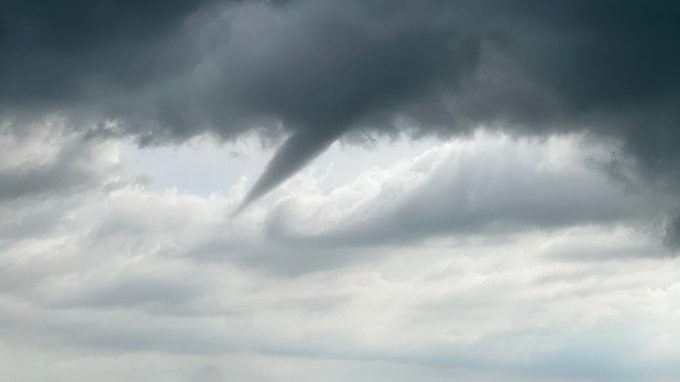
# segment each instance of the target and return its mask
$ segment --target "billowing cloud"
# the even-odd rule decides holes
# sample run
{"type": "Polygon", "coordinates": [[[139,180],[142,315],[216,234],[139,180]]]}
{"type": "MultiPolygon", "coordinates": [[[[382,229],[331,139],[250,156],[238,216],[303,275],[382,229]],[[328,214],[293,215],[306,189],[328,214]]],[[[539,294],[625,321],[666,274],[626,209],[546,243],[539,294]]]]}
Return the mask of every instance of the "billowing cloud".
{"type": "Polygon", "coordinates": [[[272,133],[282,129],[290,135],[245,200],[244,206],[283,182],[337,139],[349,133],[368,130],[391,131],[407,126],[419,133],[456,134],[484,124],[524,132],[547,132],[587,130],[621,139],[644,173],[653,179],[662,174],[670,183],[677,183],[677,97],[680,83],[677,69],[680,57],[674,44],[680,34],[675,18],[680,9],[668,1],[477,1],[302,1],[284,2],[165,2],[161,8],[157,3],[60,1],[48,6],[30,2],[3,2],[3,36],[0,43],[7,59],[0,74],[4,111],[30,110],[34,114],[48,110],[120,121],[120,129],[147,142],[182,139],[207,131],[228,139],[255,129],[272,133]]]}

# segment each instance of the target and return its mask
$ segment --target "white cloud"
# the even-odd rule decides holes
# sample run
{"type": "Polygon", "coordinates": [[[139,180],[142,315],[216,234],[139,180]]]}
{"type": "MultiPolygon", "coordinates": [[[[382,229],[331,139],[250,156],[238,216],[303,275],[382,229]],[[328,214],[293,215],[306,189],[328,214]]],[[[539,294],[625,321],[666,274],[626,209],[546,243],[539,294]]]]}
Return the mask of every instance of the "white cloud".
{"type": "Polygon", "coordinates": [[[331,191],[324,191],[323,173],[308,171],[299,175],[236,218],[230,218],[246,188],[244,183],[206,195],[171,189],[148,188],[129,179],[115,163],[124,145],[107,143],[93,151],[97,183],[81,192],[2,202],[4,229],[0,249],[0,358],[1,380],[76,381],[282,381],[443,381],[460,378],[478,381],[541,381],[606,380],[669,381],[680,376],[675,361],[679,356],[680,289],[677,282],[678,261],[648,232],[638,229],[652,219],[655,206],[642,193],[628,194],[583,160],[578,137],[529,142],[484,135],[443,144],[387,167],[360,169],[357,178],[331,191]],[[415,235],[400,229],[405,210],[424,227],[415,235]],[[431,231],[433,220],[442,223],[445,229],[431,231]],[[115,187],[105,186],[122,174],[115,187]],[[360,235],[371,231],[370,241],[360,235]]]}

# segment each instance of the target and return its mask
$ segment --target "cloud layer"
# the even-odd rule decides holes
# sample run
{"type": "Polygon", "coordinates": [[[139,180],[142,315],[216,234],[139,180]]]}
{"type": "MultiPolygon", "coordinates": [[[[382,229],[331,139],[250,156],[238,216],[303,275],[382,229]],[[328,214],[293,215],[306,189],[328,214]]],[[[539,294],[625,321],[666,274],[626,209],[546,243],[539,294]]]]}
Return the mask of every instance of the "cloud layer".
{"type": "Polygon", "coordinates": [[[670,1],[479,1],[302,1],[282,2],[248,2],[185,1],[159,5],[154,2],[98,2],[60,1],[48,6],[33,2],[4,1],[1,47],[8,58],[0,71],[0,94],[5,112],[26,111],[31,114],[55,111],[87,118],[118,120],[120,129],[148,143],[182,139],[207,131],[228,139],[255,130],[266,134],[290,134],[245,200],[246,205],[284,181],[340,137],[367,131],[415,130],[419,134],[460,134],[483,124],[526,133],[586,130],[622,140],[644,174],[674,185],[678,177],[677,134],[680,55],[674,47],[680,31],[675,20],[680,8],[670,1]]]}
{"type": "MultiPolygon", "coordinates": [[[[90,182],[78,183],[78,192],[31,193],[0,201],[0,318],[3,379],[33,378],[49,382],[101,380],[221,382],[235,378],[247,381],[315,380],[331,371],[330,381],[447,380],[454,376],[487,381],[600,381],[604,380],[661,381],[677,379],[677,262],[655,237],[638,228],[653,224],[663,207],[643,193],[627,191],[601,173],[595,165],[604,148],[587,144],[582,136],[547,140],[517,140],[501,135],[480,134],[471,139],[450,141],[388,166],[362,169],[356,178],[324,192],[324,176],[305,170],[234,219],[229,217],[247,190],[243,182],[224,192],[201,196],[183,190],[150,188],[122,168],[125,142],[99,143],[90,182]],[[427,226],[437,220],[437,230],[427,226]]],[[[54,158],[71,144],[68,138],[52,139],[54,158]]],[[[8,150],[40,146],[39,139],[6,146],[8,150]]],[[[64,172],[81,172],[77,166],[66,167],[64,172]]]]}

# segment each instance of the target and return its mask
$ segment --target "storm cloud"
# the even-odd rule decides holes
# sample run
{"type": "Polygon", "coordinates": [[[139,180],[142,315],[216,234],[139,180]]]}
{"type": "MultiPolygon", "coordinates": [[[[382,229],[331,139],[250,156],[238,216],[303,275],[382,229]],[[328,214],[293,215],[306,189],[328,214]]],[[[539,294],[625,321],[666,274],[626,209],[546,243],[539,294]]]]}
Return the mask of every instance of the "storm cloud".
{"type": "Polygon", "coordinates": [[[405,129],[414,135],[451,136],[483,126],[525,134],[548,134],[584,130],[621,140],[639,172],[651,180],[660,179],[673,187],[678,183],[679,141],[680,52],[678,48],[680,6],[672,1],[595,0],[427,1],[350,1],[306,0],[274,2],[174,1],[170,2],[94,1],[67,0],[47,3],[3,0],[0,24],[0,48],[4,52],[0,67],[0,108],[6,114],[38,115],[56,112],[89,121],[88,130],[106,120],[116,120],[116,133],[134,136],[144,144],[161,144],[208,132],[227,140],[252,132],[289,136],[244,201],[244,207],[295,173],[336,140],[353,133],[372,132],[391,134],[405,129]]]}

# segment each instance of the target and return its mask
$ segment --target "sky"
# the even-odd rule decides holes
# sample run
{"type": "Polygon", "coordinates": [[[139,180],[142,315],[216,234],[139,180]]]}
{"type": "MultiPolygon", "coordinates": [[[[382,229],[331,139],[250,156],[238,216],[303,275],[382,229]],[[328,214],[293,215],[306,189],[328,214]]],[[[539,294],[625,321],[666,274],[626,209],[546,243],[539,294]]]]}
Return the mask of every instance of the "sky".
{"type": "Polygon", "coordinates": [[[73,382],[255,382],[306,381],[353,382],[676,381],[680,379],[680,67],[680,3],[668,0],[151,0],[0,0],[0,381],[73,382]]]}

